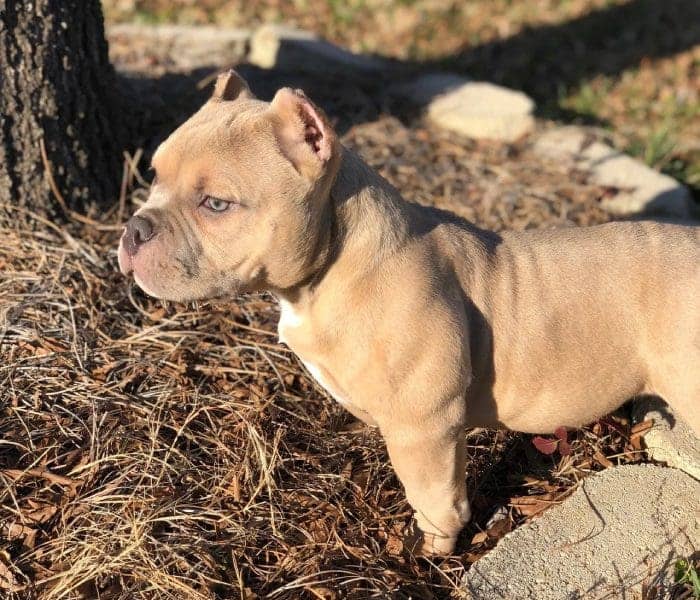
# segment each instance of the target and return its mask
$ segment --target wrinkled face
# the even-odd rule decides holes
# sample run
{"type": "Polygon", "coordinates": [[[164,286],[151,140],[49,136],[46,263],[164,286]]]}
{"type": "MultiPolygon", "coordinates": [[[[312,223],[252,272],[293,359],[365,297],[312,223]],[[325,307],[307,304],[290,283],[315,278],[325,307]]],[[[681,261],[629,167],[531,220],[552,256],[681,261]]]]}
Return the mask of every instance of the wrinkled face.
{"type": "Polygon", "coordinates": [[[254,99],[239,76],[233,72],[220,76],[214,97],[160,145],[152,160],[155,176],[148,201],[129,221],[119,244],[119,264],[123,274],[133,273],[136,282],[146,293],[159,298],[181,301],[227,296],[246,291],[290,288],[302,281],[317,264],[328,229],[327,217],[328,189],[339,150],[336,138],[320,111],[298,92],[280,90],[271,104],[254,99]]]}

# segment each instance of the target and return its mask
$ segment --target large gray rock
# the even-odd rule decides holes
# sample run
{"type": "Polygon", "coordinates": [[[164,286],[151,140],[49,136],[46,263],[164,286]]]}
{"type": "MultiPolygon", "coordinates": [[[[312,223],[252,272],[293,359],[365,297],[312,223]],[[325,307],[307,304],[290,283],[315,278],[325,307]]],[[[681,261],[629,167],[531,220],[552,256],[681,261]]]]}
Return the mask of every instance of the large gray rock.
{"type": "Polygon", "coordinates": [[[674,217],[687,218],[692,216],[692,199],[688,189],[671,177],[658,172],[639,161],[601,142],[593,140],[584,130],[574,126],[566,126],[547,131],[538,138],[533,147],[534,151],[540,155],[553,160],[571,162],[578,168],[590,172],[592,181],[599,185],[619,189],[617,193],[602,201],[603,208],[617,215],[629,215],[641,213],[660,214],[674,217]]]}
{"type": "Polygon", "coordinates": [[[684,471],[700,481],[700,440],[683,420],[676,417],[671,409],[662,401],[654,397],[646,397],[635,401],[633,408],[633,417],[635,421],[640,422],[650,419],[654,420],[654,426],[643,435],[647,453],[653,460],[665,463],[670,466],[684,471]]]}
{"type": "Polygon", "coordinates": [[[417,106],[427,106],[429,102],[440,96],[455,90],[470,82],[470,80],[462,76],[453,73],[441,72],[435,72],[423,75],[410,81],[400,83],[393,86],[389,89],[389,95],[403,100],[417,106]]]}
{"type": "Polygon", "coordinates": [[[248,59],[252,64],[264,68],[274,68],[317,73],[322,77],[330,72],[339,72],[349,75],[376,75],[386,67],[386,62],[377,58],[356,54],[327,42],[310,32],[276,24],[268,24],[260,27],[252,37],[248,59]]]}
{"type": "Polygon", "coordinates": [[[652,465],[631,465],[608,469],[585,479],[576,492],[561,504],[548,510],[539,518],[506,535],[490,553],[475,563],[465,577],[465,587],[470,597],[481,599],[522,599],[553,600],[580,598],[623,598],[640,592],[643,584],[658,591],[657,598],[666,597],[672,582],[672,572],[676,559],[690,555],[700,547],[700,483],[681,471],[652,465]]]}
{"type": "Polygon", "coordinates": [[[153,26],[127,23],[129,24],[116,24],[107,28],[107,37],[111,43],[122,41],[130,42],[136,50],[141,45],[156,54],[159,59],[168,61],[174,69],[190,70],[198,67],[231,65],[244,60],[247,54],[251,34],[250,30],[209,26],[165,25],[153,26]]]}
{"type": "Polygon", "coordinates": [[[414,98],[420,98],[421,92],[425,98],[432,98],[425,109],[429,120],[441,127],[472,138],[513,142],[534,129],[535,122],[533,114],[535,103],[525,94],[489,83],[464,80],[460,86],[452,76],[443,76],[439,80],[435,75],[432,79],[424,77],[424,84],[415,87],[414,98]],[[441,86],[445,88],[445,92],[436,94],[441,86]]]}

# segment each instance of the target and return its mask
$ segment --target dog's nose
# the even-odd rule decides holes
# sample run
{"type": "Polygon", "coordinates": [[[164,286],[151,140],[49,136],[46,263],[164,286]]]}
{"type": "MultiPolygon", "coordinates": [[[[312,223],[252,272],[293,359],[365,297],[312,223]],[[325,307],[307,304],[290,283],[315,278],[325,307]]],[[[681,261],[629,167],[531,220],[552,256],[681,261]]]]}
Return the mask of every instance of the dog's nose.
{"type": "Polygon", "coordinates": [[[127,253],[131,256],[136,255],[140,246],[152,238],[155,232],[152,222],[146,218],[142,216],[135,215],[127,222],[124,235],[124,242],[127,253]]]}

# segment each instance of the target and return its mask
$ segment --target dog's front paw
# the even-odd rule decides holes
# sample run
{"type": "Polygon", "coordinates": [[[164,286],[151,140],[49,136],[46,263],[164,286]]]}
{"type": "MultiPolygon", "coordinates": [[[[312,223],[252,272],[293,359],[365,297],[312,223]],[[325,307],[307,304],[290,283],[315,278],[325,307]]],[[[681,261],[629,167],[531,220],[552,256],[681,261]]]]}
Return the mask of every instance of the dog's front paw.
{"type": "Polygon", "coordinates": [[[445,556],[453,553],[457,540],[457,536],[448,536],[432,533],[421,532],[416,526],[414,531],[409,534],[404,541],[404,547],[410,552],[416,556],[423,556],[427,557],[436,556],[445,556]]]}

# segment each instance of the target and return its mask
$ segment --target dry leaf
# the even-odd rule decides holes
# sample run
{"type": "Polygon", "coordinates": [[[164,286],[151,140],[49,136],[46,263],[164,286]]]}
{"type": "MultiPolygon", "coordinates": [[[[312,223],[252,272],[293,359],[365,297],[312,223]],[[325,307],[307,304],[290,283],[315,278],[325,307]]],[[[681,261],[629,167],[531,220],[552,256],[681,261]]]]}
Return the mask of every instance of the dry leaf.
{"type": "Polygon", "coordinates": [[[237,473],[233,473],[229,484],[226,488],[226,492],[237,502],[241,502],[241,493],[239,479],[237,473]]]}
{"type": "Polygon", "coordinates": [[[499,539],[512,530],[513,523],[512,523],[511,519],[506,517],[498,520],[493,523],[487,530],[489,538],[495,539],[499,539]]]}
{"type": "Polygon", "coordinates": [[[479,531],[472,537],[471,544],[480,544],[484,542],[489,538],[488,534],[484,531],[479,531]]]}
{"type": "Polygon", "coordinates": [[[393,556],[398,556],[402,554],[404,547],[403,541],[403,537],[392,532],[388,534],[386,544],[386,549],[387,553],[393,556]]]}
{"type": "Polygon", "coordinates": [[[165,315],[166,314],[166,310],[162,307],[152,310],[149,314],[148,312],[148,317],[153,321],[158,321],[162,319],[165,315]]]}
{"type": "Polygon", "coordinates": [[[630,440],[634,440],[634,439],[642,436],[652,428],[654,424],[654,419],[648,419],[644,421],[639,423],[638,423],[631,428],[630,433],[630,440]]]}
{"type": "Polygon", "coordinates": [[[609,468],[615,465],[604,456],[600,450],[596,450],[593,455],[593,457],[602,467],[609,468]]]}
{"type": "Polygon", "coordinates": [[[9,525],[3,533],[9,541],[18,540],[22,540],[23,545],[29,548],[34,548],[36,537],[38,530],[19,523],[14,523],[9,525]]]}
{"type": "Polygon", "coordinates": [[[554,500],[554,495],[551,493],[541,494],[543,495],[512,497],[509,505],[515,508],[524,516],[532,516],[537,514],[557,503],[554,500]]]}
{"type": "Polygon", "coordinates": [[[349,479],[348,480],[352,478],[353,464],[351,460],[350,460],[345,463],[345,464],[341,470],[340,476],[345,479],[349,479]]]}
{"type": "Polygon", "coordinates": [[[58,510],[58,506],[46,504],[47,505],[42,505],[29,511],[22,511],[22,517],[33,524],[40,524],[44,523],[54,516],[58,510]]]}
{"type": "Polygon", "coordinates": [[[4,562],[0,559],[0,589],[4,589],[13,592],[17,592],[21,587],[18,582],[15,576],[4,562]]]}

